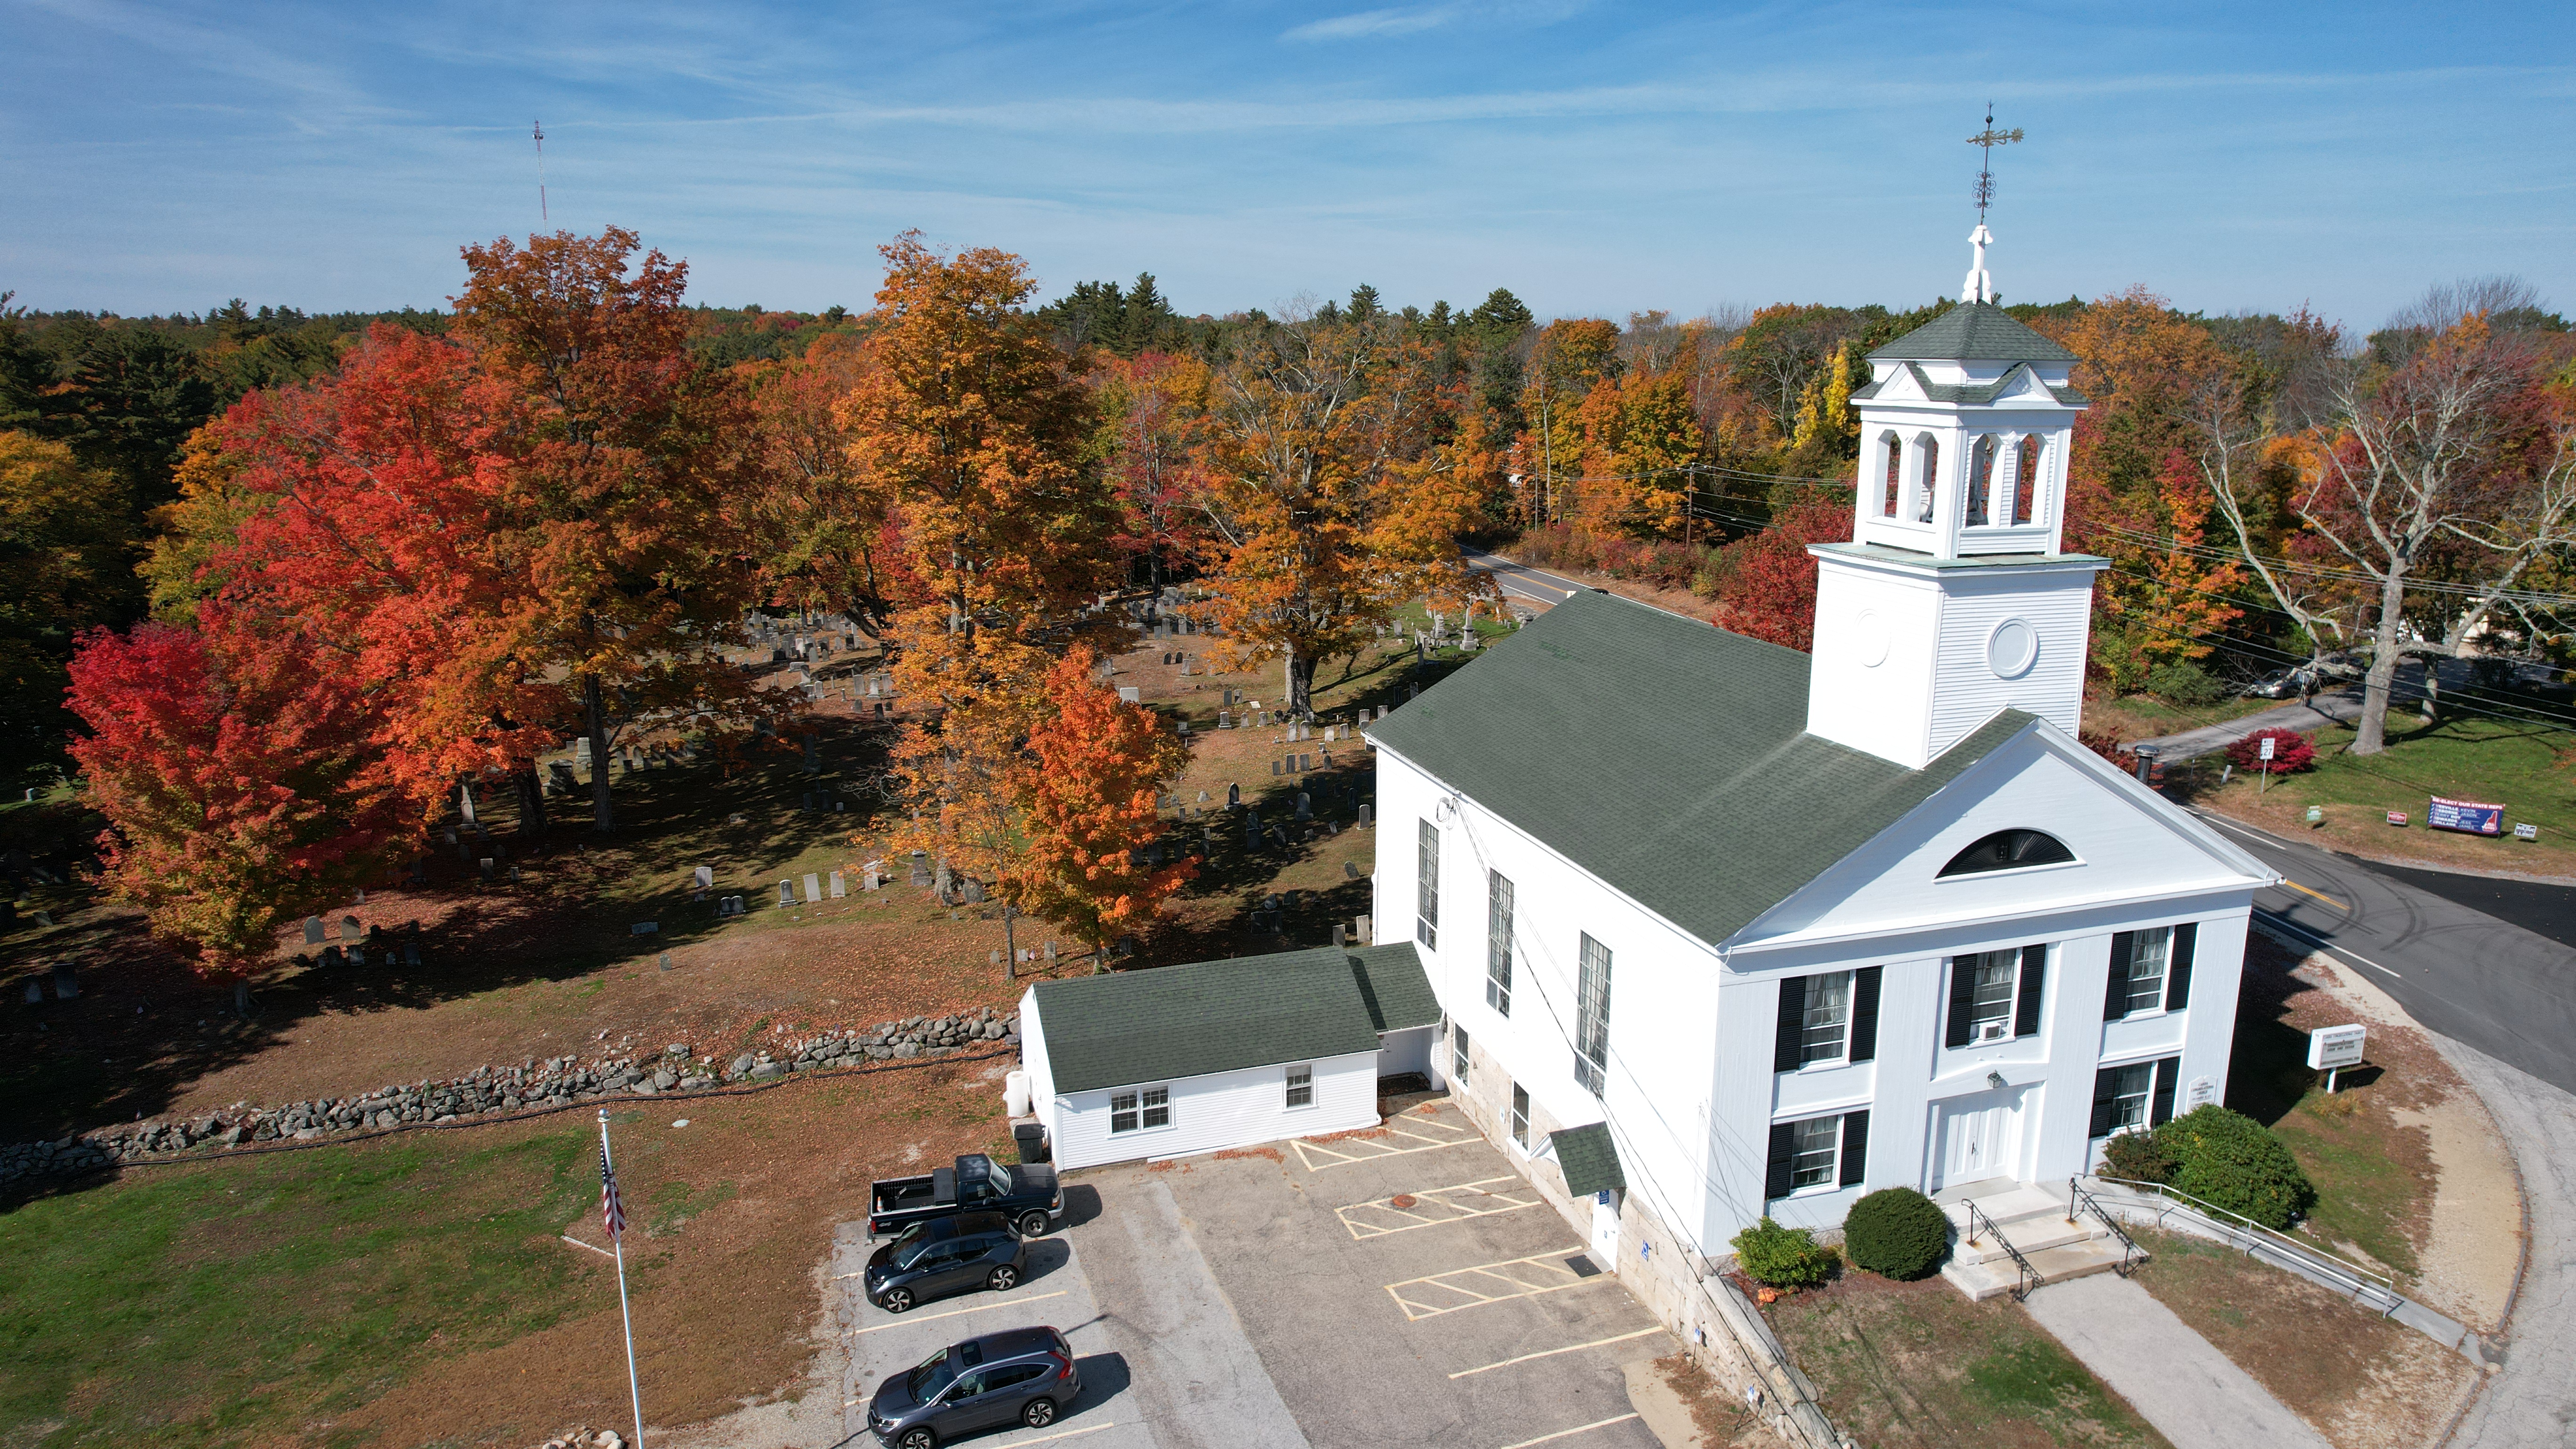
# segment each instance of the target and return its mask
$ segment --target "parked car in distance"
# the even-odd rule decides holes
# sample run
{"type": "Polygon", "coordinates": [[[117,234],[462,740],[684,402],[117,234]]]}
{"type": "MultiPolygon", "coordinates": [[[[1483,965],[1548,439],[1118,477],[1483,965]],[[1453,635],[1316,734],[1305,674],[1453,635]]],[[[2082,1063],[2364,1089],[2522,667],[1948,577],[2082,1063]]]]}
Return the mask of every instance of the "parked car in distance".
{"type": "Polygon", "coordinates": [[[954,1166],[919,1176],[876,1181],[871,1187],[870,1237],[887,1234],[917,1222],[949,1218],[964,1212],[1000,1212],[1008,1218],[1024,1238],[1042,1236],[1064,1209],[1054,1167],[1028,1164],[1007,1167],[982,1154],[956,1157],[954,1166]]]}
{"type": "Polygon", "coordinates": [[[986,1288],[999,1292],[1014,1288],[1025,1276],[1025,1247],[1006,1218],[997,1213],[970,1213],[916,1224],[873,1253],[863,1272],[865,1296],[891,1313],[904,1313],[921,1301],[951,1293],[986,1288]]]}
{"type": "Polygon", "coordinates": [[[1081,1384],[1069,1341],[1052,1326],[995,1332],[941,1349],[911,1369],[884,1379],[869,1402],[868,1428],[888,1449],[930,1449],[977,1430],[1012,1425],[1042,1428],[1054,1422],[1080,1395],[1081,1384]]]}
{"type": "Polygon", "coordinates": [[[2275,699],[2299,698],[2313,691],[2319,684],[2318,674],[2306,665],[2278,670],[2263,676],[2245,687],[2241,692],[2248,697],[2275,699]]]}

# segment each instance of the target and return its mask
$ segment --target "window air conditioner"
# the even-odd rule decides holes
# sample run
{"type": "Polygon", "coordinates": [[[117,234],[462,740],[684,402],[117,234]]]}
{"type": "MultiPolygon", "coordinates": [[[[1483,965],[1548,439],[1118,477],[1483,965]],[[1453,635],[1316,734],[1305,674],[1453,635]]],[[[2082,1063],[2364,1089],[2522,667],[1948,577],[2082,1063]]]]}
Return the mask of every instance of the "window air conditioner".
{"type": "Polygon", "coordinates": [[[2001,1020],[1992,1020],[1977,1023],[1974,1040],[1978,1043],[1984,1043],[2006,1040],[2009,1028],[2009,1022],[2001,1020]]]}

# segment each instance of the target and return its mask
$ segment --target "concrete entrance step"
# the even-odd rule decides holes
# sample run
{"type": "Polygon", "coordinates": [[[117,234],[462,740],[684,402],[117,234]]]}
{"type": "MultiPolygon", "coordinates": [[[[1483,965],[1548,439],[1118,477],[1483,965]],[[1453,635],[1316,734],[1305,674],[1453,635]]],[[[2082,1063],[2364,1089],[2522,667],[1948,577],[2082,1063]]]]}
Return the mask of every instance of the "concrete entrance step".
{"type": "Polygon", "coordinates": [[[2012,1254],[2017,1250],[2043,1285],[2118,1268],[2127,1251],[2104,1224],[2089,1215],[2069,1221],[2065,1198],[2028,1184],[2001,1185],[1943,1206],[1953,1225],[1953,1249],[1942,1275],[1975,1301],[2016,1290],[2022,1273],[2012,1254]],[[1972,1201],[1984,1220],[1972,1236],[1966,1203],[1972,1201]]]}

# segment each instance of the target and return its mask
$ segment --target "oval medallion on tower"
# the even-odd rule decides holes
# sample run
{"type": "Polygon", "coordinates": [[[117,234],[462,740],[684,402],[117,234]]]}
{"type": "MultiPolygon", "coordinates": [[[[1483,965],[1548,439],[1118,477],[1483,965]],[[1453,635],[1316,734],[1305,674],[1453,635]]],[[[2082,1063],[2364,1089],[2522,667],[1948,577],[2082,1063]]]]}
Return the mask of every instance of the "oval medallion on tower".
{"type": "Polygon", "coordinates": [[[2034,627],[2024,620],[2012,617],[1996,625],[1989,638],[1987,652],[1990,669],[2000,678],[2016,678],[2028,671],[2036,661],[2039,648],[2039,636],[2034,627]]]}
{"type": "Polygon", "coordinates": [[[1865,609],[1854,618],[1853,631],[1855,657],[1865,666],[1874,668],[1884,662],[1890,650],[1890,630],[1886,620],[1875,611],[1865,609]]]}

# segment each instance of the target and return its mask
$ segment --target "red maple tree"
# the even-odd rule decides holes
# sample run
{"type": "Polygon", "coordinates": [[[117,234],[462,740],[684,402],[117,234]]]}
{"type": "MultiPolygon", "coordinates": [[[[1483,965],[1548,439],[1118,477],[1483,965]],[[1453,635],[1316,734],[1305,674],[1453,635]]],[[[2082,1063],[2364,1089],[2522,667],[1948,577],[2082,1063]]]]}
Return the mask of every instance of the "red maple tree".
{"type": "Polygon", "coordinates": [[[1813,500],[1780,508],[1764,530],[1729,543],[1720,550],[1721,583],[1714,622],[1732,631],[1806,652],[1813,647],[1818,565],[1806,549],[1813,544],[1849,540],[1852,526],[1850,504],[1813,500]]]}

